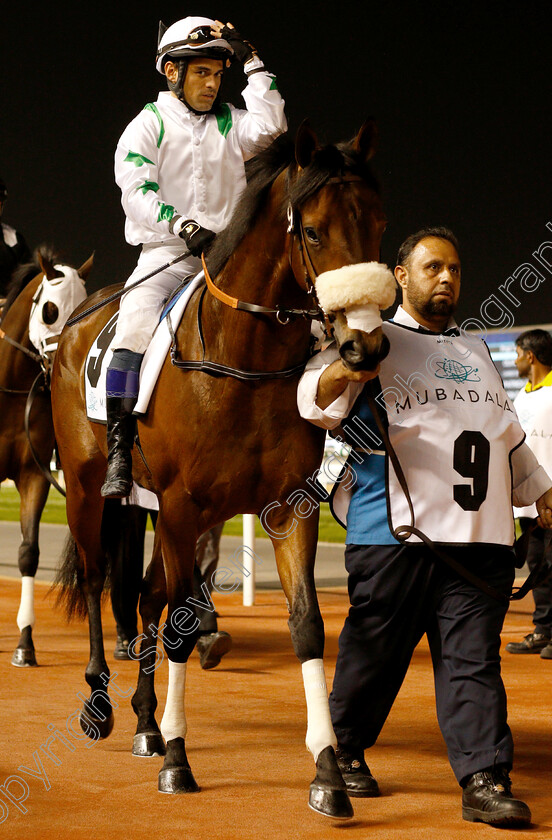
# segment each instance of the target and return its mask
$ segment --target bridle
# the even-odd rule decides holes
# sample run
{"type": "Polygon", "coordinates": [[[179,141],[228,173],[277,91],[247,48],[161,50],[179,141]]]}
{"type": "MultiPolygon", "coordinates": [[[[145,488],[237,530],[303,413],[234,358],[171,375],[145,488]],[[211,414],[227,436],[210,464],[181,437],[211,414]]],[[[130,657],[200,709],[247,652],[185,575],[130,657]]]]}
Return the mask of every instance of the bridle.
{"type": "MultiPolygon", "coordinates": [[[[207,287],[212,295],[226,305],[238,310],[266,314],[274,314],[279,324],[286,325],[296,318],[301,317],[323,321],[327,319],[317,299],[315,285],[319,273],[316,269],[308,246],[301,214],[299,209],[293,207],[290,200],[287,209],[287,232],[290,236],[288,256],[289,265],[295,277],[293,266],[293,249],[295,238],[299,239],[297,245],[304,274],[301,281],[296,277],[300,286],[314,299],[316,307],[312,309],[294,309],[276,305],[272,308],[243,301],[224,292],[216,287],[208,271],[204,257],[201,257],[207,287]]],[[[340,176],[331,177],[323,186],[331,184],[343,184],[362,181],[361,176],[345,173],[340,176]]]]}
{"type": "MultiPolygon", "coordinates": [[[[245,371],[205,359],[205,346],[201,321],[201,307],[206,289],[219,301],[233,309],[258,314],[274,315],[278,323],[284,326],[300,318],[323,321],[326,326],[326,334],[330,334],[331,328],[327,317],[317,299],[315,285],[319,273],[316,269],[306,239],[301,212],[289,201],[287,209],[288,233],[290,237],[288,258],[291,270],[300,286],[314,299],[315,307],[311,309],[298,309],[281,306],[269,307],[244,301],[226,293],[217,287],[210,276],[203,253],[201,258],[207,288],[203,290],[198,309],[198,330],[202,347],[203,357],[201,361],[183,360],[178,357],[176,337],[169,313],[167,315],[167,323],[171,337],[171,347],[170,352],[172,364],[180,369],[201,371],[213,376],[228,376],[243,381],[260,381],[274,379],[290,378],[303,372],[307,360],[291,368],[275,371],[245,371]],[[298,250],[304,275],[298,281],[293,268],[293,247],[296,237],[298,241],[298,250]]],[[[322,186],[330,184],[344,184],[363,180],[360,176],[347,173],[328,179],[322,186]]]]}
{"type": "MultiPolygon", "coordinates": [[[[41,370],[35,378],[30,388],[25,390],[9,389],[0,385],[0,392],[16,396],[27,396],[24,415],[24,428],[31,453],[40,471],[55,488],[65,497],[65,492],[52,474],[48,466],[42,463],[40,457],[33,444],[30,432],[30,421],[32,408],[36,396],[40,393],[49,392],[50,361],[48,356],[35,352],[9,336],[0,328],[0,339],[21,352],[40,366],[41,370]]],[[[41,292],[33,301],[34,307],[41,292]]]]}

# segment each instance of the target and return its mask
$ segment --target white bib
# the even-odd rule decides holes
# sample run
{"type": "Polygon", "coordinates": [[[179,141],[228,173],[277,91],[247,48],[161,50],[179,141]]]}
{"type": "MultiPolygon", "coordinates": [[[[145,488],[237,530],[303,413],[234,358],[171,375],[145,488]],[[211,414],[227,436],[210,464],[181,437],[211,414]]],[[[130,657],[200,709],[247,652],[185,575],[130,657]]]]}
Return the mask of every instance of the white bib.
{"type": "MultiPolygon", "coordinates": [[[[379,377],[383,389],[377,400],[386,411],[389,424],[389,436],[405,475],[415,511],[415,525],[436,542],[465,544],[474,542],[512,545],[514,537],[512,512],[510,454],[525,438],[486,346],[481,340],[472,338],[426,335],[387,321],[382,327],[390,342],[390,353],[381,365],[379,377]]],[[[393,527],[411,524],[407,503],[392,466],[389,461],[388,496],[393,527]]],[[[410,537],[410,542],[418,541],[417,537],[410,537]]]]}

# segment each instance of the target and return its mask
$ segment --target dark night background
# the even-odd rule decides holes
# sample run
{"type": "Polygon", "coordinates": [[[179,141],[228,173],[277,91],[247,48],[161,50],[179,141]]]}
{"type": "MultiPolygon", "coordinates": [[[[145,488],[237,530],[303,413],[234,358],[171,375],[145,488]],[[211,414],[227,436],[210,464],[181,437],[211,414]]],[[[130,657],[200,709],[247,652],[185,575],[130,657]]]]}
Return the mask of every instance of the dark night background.
{"type": "MultiPolygon", "coordinates": [[[[124,280],[134,266],[139,251],[125,244],[119,194],[113,179],[113,155],[117,139],[130,119],[165,86],[154,65],[158,19],[168,24],[188,14],[201,14],[232,21],[257,47],[268,69],[277,75],[292,133],[306,116],[323,141],[350,138],[369,114],[378,119],[381,147],[373,164],[382,183],[389,223],[383,244],[383,259],[393,266],[397,247],[406,235],[426,224],[448,224],[461,239],[464,277],[459,320],[478,315],[480,304],[547,238],[546,222],[551,220],[551,142],[550,5],[542,2],[346,2],[251,3],[205,0],[205,4],[168,2],[141,4],[13,4],[3,9],[0,27],[0,171],[10,190],[3,220],[21,230],[31,247],[46,241],[60,248],[67,260],[79,265],[95,250],[97,263],[92,277],[94,287],[124,280]]],[[[516,314],[516,326],[552,321],[551,274],[534,294],[525,293],[516,314]]],[[[226,96],[239,105],[243,74],[236,66],[227,81],[226,96]]]]}

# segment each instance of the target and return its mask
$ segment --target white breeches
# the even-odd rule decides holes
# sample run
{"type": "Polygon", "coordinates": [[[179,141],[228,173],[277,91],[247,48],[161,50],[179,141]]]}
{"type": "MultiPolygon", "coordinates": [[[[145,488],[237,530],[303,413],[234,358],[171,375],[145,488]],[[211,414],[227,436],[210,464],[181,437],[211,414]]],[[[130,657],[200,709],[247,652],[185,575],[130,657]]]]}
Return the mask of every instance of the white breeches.
{"type": "MultiPolygon", "coordinates": [[[[165,301],[187,275],[196,274],[201,270],[201,260],[191,256],[159,273],[122,297],[115,336],[112,345],[113,349],[125,349],[140,353],[144,353],[148,346],[161,314],[165,301]]],[[[135,270],[125,285],[130,285],[173,259],[185,250],[185,243],[157,244],[144,245],[135,270]]]]}

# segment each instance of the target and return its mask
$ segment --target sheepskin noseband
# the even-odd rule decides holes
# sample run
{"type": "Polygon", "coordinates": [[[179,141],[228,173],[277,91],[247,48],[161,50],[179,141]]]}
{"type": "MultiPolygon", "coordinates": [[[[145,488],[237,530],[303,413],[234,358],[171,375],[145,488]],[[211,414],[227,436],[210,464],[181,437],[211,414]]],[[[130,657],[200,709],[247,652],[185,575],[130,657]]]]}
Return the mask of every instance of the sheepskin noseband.
{"type": "Polygon", "coordinates": [[[370,332],[381,324],[380,310],[388,308],[395,301],[396,287],[394,275],[386,265],[376,262],[369,262],[346,266],[320,274],[316,282],[316,291],[320,305],[326,314],[344,311],[350,328],[370,332]]]}

